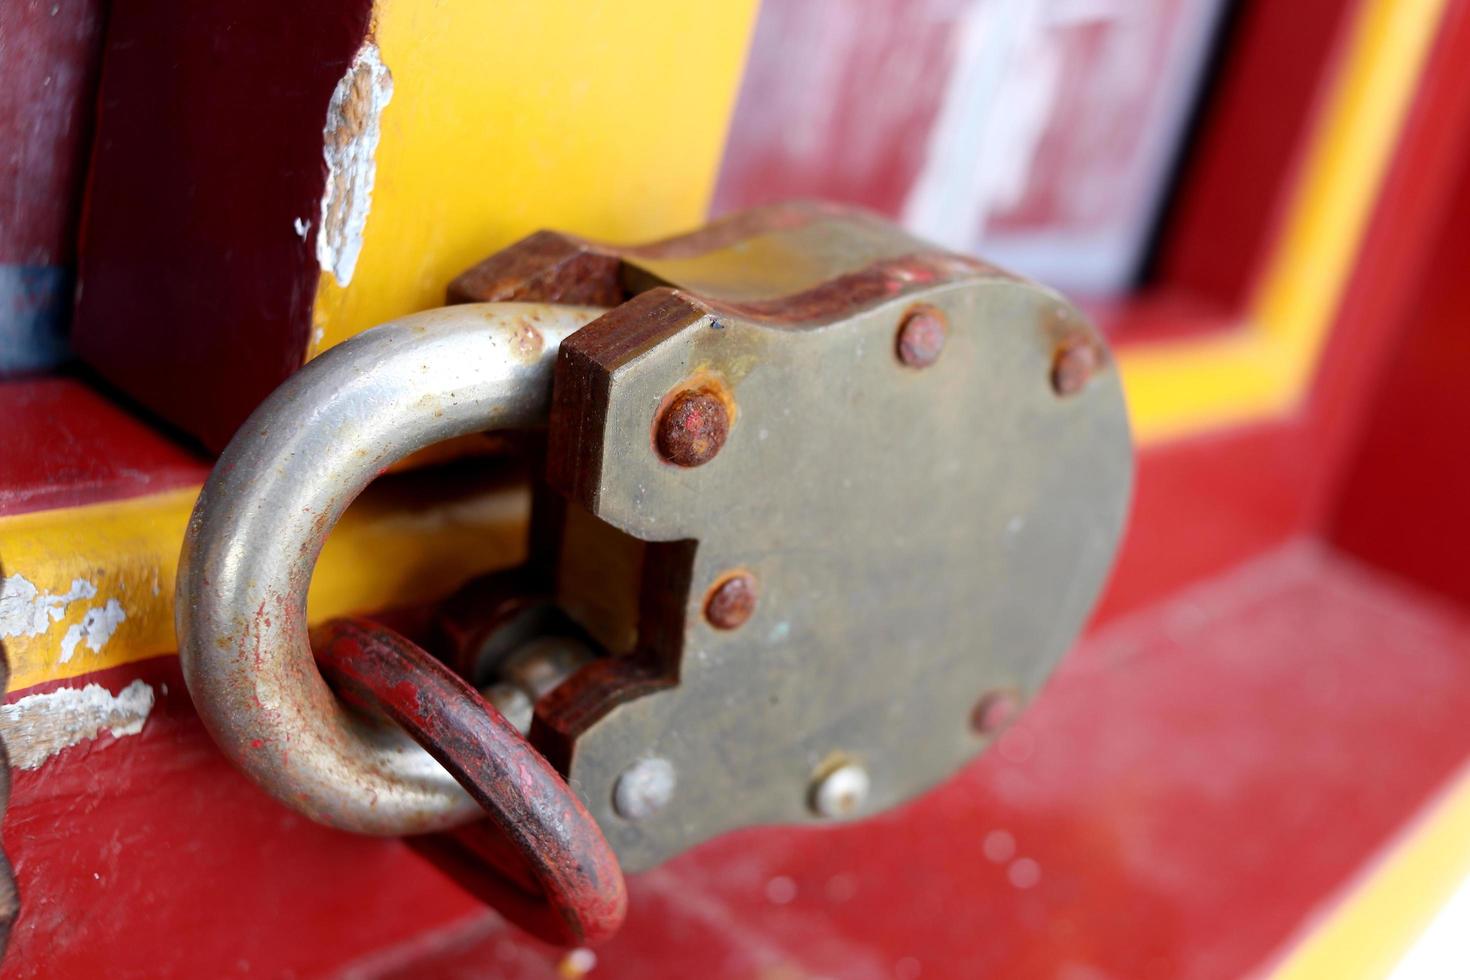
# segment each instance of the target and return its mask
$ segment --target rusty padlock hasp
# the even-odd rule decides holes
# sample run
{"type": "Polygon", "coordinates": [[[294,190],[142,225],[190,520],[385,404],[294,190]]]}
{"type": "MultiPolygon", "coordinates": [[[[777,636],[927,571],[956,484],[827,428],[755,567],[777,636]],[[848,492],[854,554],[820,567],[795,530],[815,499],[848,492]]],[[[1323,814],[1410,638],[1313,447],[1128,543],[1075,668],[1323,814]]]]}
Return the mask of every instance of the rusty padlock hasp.
{"type": "Polygon", "coordinates": [[[604,311],[595,307],[488,302],[455,306],[414,315],[368,330],[311,361],[266,399],[235,435],[200,493],[185,536],[177,583],[176,624],[183,674],[205,726],[228,757],[280,802],[320,822],[349,831],[393,835],[445,829],[481,816],[481,810],[452,777],[404,732],[372,724],[338,702],[317,672],[307,634],[306,594],[323,542],[350,502],[385,468],[414,451],[456,436],[489,430],[526,427],[546,420],[555,355],[562,340],[604,311]]]}

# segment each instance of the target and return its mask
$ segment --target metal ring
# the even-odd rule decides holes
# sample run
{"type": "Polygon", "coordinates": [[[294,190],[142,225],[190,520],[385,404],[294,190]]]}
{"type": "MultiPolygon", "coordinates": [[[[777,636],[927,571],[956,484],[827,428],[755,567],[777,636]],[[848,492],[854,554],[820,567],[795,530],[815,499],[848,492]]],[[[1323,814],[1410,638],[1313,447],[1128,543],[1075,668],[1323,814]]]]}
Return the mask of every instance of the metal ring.
{"type": "Polygon", "coordinates": [[[477,431],[530,426],[547,418],[554,357],[562,339],[601,313],[598,308],[519,304],[465,304],[418,314],[366,331],[309,362],[264,401],[233,437],[199,496],[186,533],[179,566],[175,616],[183,674],[204,725],[228,757],[276,799],[320,822],[351,831],[391,835],[439,830],[472,820],[480,810],[452,776],[401,731],[375,724],[349,711],[334,698],[314,666],[306,625],[306,591],[324,540],[350,502],[390,464],[430,444],[477,431]]]}
{"type": "Polygon", "coordinates": [[[505,869],[514,877],[503,877],[477,857],[476,892],[513,922],[542,939],[566,945],[586,945],[607,939],[621,927],[627,908],[626,885],[618,861],[598,825],[558,773],[490,703],[451,670],[399,634],[369,621],[349,618],[328,622],[316,635],[316,660],[346,702],[385,715],[402,727],[451,774],[485,810],[495,830],[486,829],[520,858],[541,893],[532,897],[514,885],[519,867],[505,869]]]}

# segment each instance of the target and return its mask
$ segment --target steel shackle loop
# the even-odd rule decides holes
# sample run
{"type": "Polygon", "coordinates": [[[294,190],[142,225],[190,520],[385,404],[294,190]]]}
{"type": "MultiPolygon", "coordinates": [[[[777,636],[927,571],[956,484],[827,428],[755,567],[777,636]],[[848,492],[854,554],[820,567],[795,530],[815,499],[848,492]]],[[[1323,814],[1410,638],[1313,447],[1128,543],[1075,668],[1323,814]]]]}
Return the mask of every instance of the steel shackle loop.
{"type": "Polygon", "coordinates": [[[481,816],[480,809],[458,782],[402,731],[373,723],[339,704],[316,669],[307,631],[306,592],[323,542],[348,505],[385,468],[416,450],[463,434],[533,425],[547,418],[554,361],[561,340],[603,312],[599,308],[499,303],[458,305],[416,314],[366,331],[307,363],[257,408],[221,455],[195,506],[184,540],[176,590],[176,627],[183,675],[205,727],[229,759],[278,801],[322,823],[354,832],[394,835],[446,829],[481,816]]]}

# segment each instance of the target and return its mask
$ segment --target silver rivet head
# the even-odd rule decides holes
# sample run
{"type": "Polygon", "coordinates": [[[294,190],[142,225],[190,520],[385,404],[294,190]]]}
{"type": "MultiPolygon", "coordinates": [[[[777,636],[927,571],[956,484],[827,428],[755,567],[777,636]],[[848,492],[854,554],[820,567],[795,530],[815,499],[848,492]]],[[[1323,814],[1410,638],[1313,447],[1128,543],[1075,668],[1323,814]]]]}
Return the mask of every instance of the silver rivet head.
{"type": "Polygon", "coordinates": [[[816,781],[813,787],[811,799],[812,809],[820,816],[831,818],[842,818],[856,815],[864,807],[870,788],[870,778],[865,769],[856,763],[846,763],[830,771],[816,781]]]}
{"type": "Polygon", "coordinates": [[[528,695],[518,687],[507,683],[498,683],[482,690],[483,696],[523,735],[529,734],[534,713],[534,704],[528,695]]]}
{"type": "Polygon", "coordinates": [[[668,760],[661,758],[649,758],[637,762],[628,767],[618,778],[614,788],[613,799],[614,808],[618,815],[628,820],[640,820],[648,818],[663,809],[671,800],[676,784],[676,775],[674,767],[668,760]]]}

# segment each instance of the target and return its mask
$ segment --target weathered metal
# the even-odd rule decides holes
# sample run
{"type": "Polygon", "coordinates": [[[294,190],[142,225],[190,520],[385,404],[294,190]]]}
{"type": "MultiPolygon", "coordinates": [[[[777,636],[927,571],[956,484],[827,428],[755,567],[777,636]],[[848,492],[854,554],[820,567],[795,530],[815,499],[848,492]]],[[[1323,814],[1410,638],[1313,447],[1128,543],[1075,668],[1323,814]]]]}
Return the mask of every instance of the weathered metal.
{"type": "Polygon", "coordinates": [[[1053,387],[1057,394],[1064,397],[1075,395],[1086,385],[1091,377],[1101,368],[1105,355],[1092,338],[1085,336],[1074,336],[1065,339],[1055,354],[1051,375],[1053,387]]]}
{"type": "Polygon", "coordinates": [[[666,759],[656,758],[641,759],[629,766],[619,777],[614,787],[613,804],[615,811],[622,817],[629,820],[641,820],[652,816],[664,808],[672,799],[677,786],[677,772],[666,759]]]}
{"type": "Polygon", "coordinates": [[[548,451],[548,492],[538,496],[539,564],[559,604],[607,653],[538,701],[531,739],[570,778],[630,871],[645,868],[723,831],[759,823],[814,821],[813,782],[847,763],[866,773],[866,791],[840,794],[857,816],[878,812],[937,784],[992,741],[971,723],[976,703],[988,691],[1034,692],[1078,632],[1100,588],[1120,536],[1131,480],[1129,433],[1118,378],[1099,357],[1089,382],[1064,399],[1053,394],[1054,355],[1069,342],[1100,353],[1103,341],[1077,310],[1052,291],[926,244],[865,213],[822,205],[782,205],[738,214],[681,238],[624,249],[543,233],[492,257],[456,280],[457,296],[482,300],[590,295],[623,303],[565,341],[558,359],[548,451]],[[616,806],[618,781],[640,758],[662,758],[679,774],[677,792],[656,812],[630,821],[616,806]],[[669,411],[690,391],[727,407],[717,452],[672,453],[673,438],[706,423],[669,411]],[[759,583],[759,603],[724,601],[732,569],[759,583]]]}
{"type": "Polygon", "coordinates": [[[724,444],[730,425],[730,415],[720,394],[708,387],[695,387],[678,391],[669,397],[667,406],[660,411],[657,423],[655,442],[660,455],[668,462],[681,467],[701,466],[714,458],[724,444]]]}
{"type": "Polygon", "coordinates": [[[942,350],[947,332],[947,325],[941,313],[932,307],[920,306],[910,311],[901,322],[896,340],[897,354],[902,362],[911,367],[926,367],[935,362],[942,350]]]}
{"type": "MultiPolygon", "coordinates": [[[[485,696],[522,735],[529,733],[537,700],[593,659],[594,653],[584,644],[570,636],[551,634],[532,639],[499,660],[484,664],[476,663],[475,673],[483,676],[486,669],[494,669],[494,681],[481,689],[485,696]]],[[[464,661],[463,656],[454,656],[455,661],[464,661]]]]}
{"type": "Polygon", "coordinates": [[[621,926],[627,907],[626,887],[619,865],[599,827],[561,777],[503,716],[466,682],[409,640],[380,625],[357,619],[341,619],[326,624],[314,635],[317,661],[343,700],[365,710],[380,712],[400,726],[450,773],[488,815],[497,835],[510,846],[501,853],[521,863],[541,892],[540,900],[526,895],[508,882],[492,896],[497,911],[544,940],[565,945],[586,945],[607,939],[621,926]]]}
{"type": "Polygon", "coordinates": [[[988,692],[977,701],[971,716],[971,725],[977,733],[988,736],[997,735],[1016,720],[1023,709],[1017,692],[1009,690],[988,692]]]}
{"type": "Polygon", "coordinates": [[[735,572],[723,577],[711,590],[704,606],[705,616],[711,625],[722,630],[736,629],[745,623],[754,611],[757,600],[756,586],[752,577],[746,572],[735,572]]]}
{"type": "Polygon", "coordinates": [[[534,703],[524,691],[512,684],[501,682],[482,689],[483,696],[523,735],[529,733],[534,715],[534,703]]]}
{"type": "Polygon", "coordinates": [[[177,585],[176,621],[183,672],[205,725],[226,755],[282,803],[329,825],[368,833],[401,834],[449,827],[475,817],[477,805],[442,767],[403,734],[368,725],[333,698],[312,662],[306,627],[306,590],[322,543],[346,507],[388,465],[418,449],[454,436],[495,428],[529,426],[546,416],[552,359],[561,340],[599,311],[589,308],[532,305],[468,306],[422,313],[367,331],[309,363],[261,405],[230,442],[198,499],[184,540],[177,585]]]}

